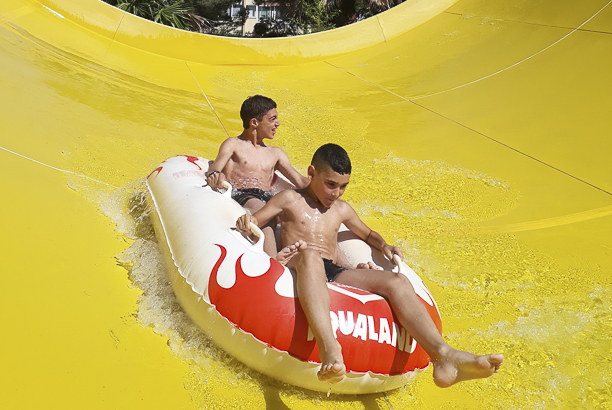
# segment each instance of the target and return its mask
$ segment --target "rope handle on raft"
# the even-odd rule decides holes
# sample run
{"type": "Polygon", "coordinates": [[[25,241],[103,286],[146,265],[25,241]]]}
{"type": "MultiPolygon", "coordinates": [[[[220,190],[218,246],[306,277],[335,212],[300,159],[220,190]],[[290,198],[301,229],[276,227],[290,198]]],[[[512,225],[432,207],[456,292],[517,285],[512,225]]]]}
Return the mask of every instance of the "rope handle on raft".
{"type": "Polygon", "coordinates": [[[263,252],[263,247],[265,236],[265,235],[261,229],[256,225],[252,222],[250,222],[250,226],[251,230],[258,238],[257,242],[253,245],[256,247],[256,250],[263,252]]]}

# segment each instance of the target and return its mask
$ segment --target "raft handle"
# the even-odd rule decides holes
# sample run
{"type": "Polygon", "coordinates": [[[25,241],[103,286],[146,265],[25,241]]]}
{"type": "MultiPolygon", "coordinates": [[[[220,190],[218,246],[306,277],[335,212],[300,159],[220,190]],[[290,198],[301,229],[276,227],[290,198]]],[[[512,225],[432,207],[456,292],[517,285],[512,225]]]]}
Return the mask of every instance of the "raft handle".
{"type": "Polygon", "coordinates": [[[222,183],[222,187],[226,189],[226,191],[221,194],[226,197],[231,199],[231,195],[233,187],[232,186],[229,182],[225,181],[222,183]]]}
{"type": "Polygon", "coordinates": [[[405,266],[403,262],[397,254],[394,254],[393,256],[393,260],[397,265],[397,272],[405,275],[407,274],[406,269],[403,267],[405,266]]]}
{"type": "Polygon", "coordinates": [[[258,251],[264,252],[263,246],[265,237],[265,235],[261,229],[256,225],[252,222],[250,222],[250,227],[252,231],[258,238],[257,242],[254,245],[258,251]]]}

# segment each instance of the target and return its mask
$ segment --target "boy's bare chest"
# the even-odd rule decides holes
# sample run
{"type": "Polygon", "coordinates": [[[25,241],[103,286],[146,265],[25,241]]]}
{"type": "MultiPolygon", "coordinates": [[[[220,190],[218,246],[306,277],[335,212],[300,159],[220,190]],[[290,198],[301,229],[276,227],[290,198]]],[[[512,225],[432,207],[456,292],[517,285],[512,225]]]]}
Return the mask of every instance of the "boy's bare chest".
{"type": "Polygon", "coordinates": [[[337,213],[330,210],[325,211],[327,212],[321,212],[316,209],[313,209],[309,207],[304,207],[294,214],[294,223],[300,227],[305,232],[309,232],[314,234],[329,235],[334,235],[338,232],[340,224],[340,219],[337,213]]]}
{"type": "Polygon", "coordinates": [[[270,170],[276,163],[276,158],[273,151],[268,148],[260,148],[256,149],[252,147],[247,147],[235,151],[232,160],[240,167],[254,169],[270,170]]]}

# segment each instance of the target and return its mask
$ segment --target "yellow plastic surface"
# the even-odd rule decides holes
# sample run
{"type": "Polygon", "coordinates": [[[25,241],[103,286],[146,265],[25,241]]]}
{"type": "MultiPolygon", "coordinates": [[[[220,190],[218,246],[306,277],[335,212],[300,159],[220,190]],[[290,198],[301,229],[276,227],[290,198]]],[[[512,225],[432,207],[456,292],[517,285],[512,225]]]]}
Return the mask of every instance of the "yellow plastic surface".
{"type": "Polygon", "coordinates": [[[611,407],[612,249],[612,116],[612,2],[608,0],[511,0],[409,1],[374,18],[331,32],[286,39],[229,39],[187,33],[150,23],[95,0],[2,0],[0,4],[0,213],[2,222],[0,308],[3,330],[0,342],[0,408],[211,409],[246,408],[289,409],[492,409],[603,409],[611,407]],[[507,356],[502,372],[489,379],[463,383],[442,391],[431,382],[431,369],[398,391],[377,395],[330,397],[284,385],[246,369],[194,334],[167,292],[144,224],[134,224],[143,178],[162,160],[177,153],[214,157],[221,141],[242,131],[238,113],[242,100],[258,92],[277,100],[282,125],[273,144],[283,147],[299,170],[305,171],[315,147],[331,141],[344,145],[354,161],[352,180],[345,196],[372,227],[403,248],[407,258],[431,289],[441,309],[446,338],[453,346],[478,353],[501,352],[507,356]]]}

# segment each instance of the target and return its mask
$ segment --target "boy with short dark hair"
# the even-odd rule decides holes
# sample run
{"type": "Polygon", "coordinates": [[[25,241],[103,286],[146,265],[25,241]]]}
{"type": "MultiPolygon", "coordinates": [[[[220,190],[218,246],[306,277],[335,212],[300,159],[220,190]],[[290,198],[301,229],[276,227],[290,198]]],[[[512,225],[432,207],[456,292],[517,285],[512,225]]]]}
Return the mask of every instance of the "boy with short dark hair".
{"type": "MultiPolygon", "coordinates": [[[[239,136],[226,139],[221,145],[217,157],[208,170],[207,179],[209,186],[216,190],[222,189],[224,180],[233,185],[232,198],[248,210],[253,213],[260,209],[272,196],[271,188],[274,182],[275,173],[277,169],[298,188],[308,186],[308,179],[299,174],[291,165],[285,152],[281,148],[265,145],[265,139],[273,139],[277,129],[280,125],[276,103],[270,98],[256,94],[244,101],[241,107],[240,113],[244,130],[239,136]]],[[[285,258],[297,249],[295,244],[291,244],[282,249],[278,254],[273,229],[268,225],[263,229],[265,234],[264,250],[272,257],[283,263],[285,258]]]]}
{"type": "Polygon", "coordinates": [[[335,282],[355,287],[381,295],[386,299],[401,325],[410,333],[430,356],[434,365],[433,377],[436,384],[441,387],[447,387],[464,380],[488,377],[497,372],[502,364],[504,356],[497,354],[479,356],[452,348],[445,342],[415,293],[409,281],[404,275],[388,271],[374,270],[372,264],[359,264],[356,269],[346,269],[335,264],[338,231],[342,223],[370,246],[383,252],[392,261],[394,255],[402,256],[402,249],[387,244],[383,238],[364,224],[349,204],[340,199],[349,182],[351,169],[350,159],[344,149],[334,144],[325,144],[317,150],[308,169],[309,185],[303,189],[283,191],[272,198],[269,202],[253,215],[243,215],[237,222],[237,229],[245,235],[251,234],[250,222],[263,226],[278,215],[281,223],[281,245],[296,244],[298,251],[289,256],[287,263],[295,278],[298,297],[317,342],[322,363],[318,376],[320,380],[334,383],[343,379],[346,371],[343,360],[341,348],[334,336],[330,319],[330,299],[326,282],[335,282]]]}

